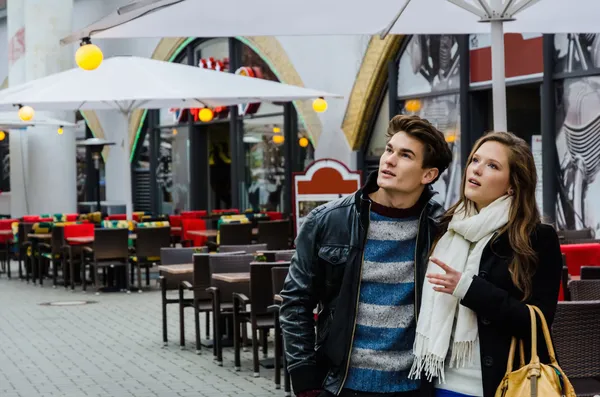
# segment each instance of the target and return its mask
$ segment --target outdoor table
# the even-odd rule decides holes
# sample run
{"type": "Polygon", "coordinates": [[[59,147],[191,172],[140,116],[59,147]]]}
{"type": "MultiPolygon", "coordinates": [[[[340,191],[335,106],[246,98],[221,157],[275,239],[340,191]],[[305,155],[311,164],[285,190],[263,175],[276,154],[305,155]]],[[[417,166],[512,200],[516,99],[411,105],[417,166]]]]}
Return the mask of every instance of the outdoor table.
{"type": "MultiPolygon", "coordinates": [[[[193,235],[198,236],[202,236],[210,238],[214,238],[217,236],[218,230],[216,229],[209,229],[205,230],[199,230],[187,231],[187,233],[193,235]]],[[[253,228],[252,231],[253,235],[258,235],[258,228],[253,228]]]]}
{"type": "Polygon", "coordinates": [[[560,245],[561,253],[565,254],[566,263],[570,275],[573,276],[580,275],[580,268],[583,266],[600,266],[600,243],[587,243],[583,244],[576,244],[560,245]]]}
{"type": "Polygon", "coordinates": [[[212,273],[212,279],[222,281],[228,283],[250,283],[250,272],[242,272],[240,273],[212,273]]]}
{"type": "Polygon", "coordinates": [[[38,240],[47,240],[52,238],[52,234],[50,233],[30,233],[27,235],[30,239],[31,238],[38,240]]]}
{"type": "Polygon", "coordinates": [[[192,264],[180,264],[176,265],[162,265],[158,266],[158,270],[165,273],[175,275],[185,274],[189,274],[193,273],[193,269],[194,265],[192,264]]]}

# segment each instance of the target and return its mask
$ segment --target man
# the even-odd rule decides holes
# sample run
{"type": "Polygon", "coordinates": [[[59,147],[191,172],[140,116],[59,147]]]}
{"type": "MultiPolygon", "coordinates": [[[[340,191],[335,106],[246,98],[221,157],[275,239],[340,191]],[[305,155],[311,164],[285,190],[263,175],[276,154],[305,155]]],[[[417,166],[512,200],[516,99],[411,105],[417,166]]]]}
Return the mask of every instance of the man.
{"type": "Polygon", "coordinates": [[[380,161],[379,171],[370,175],[364,187],[351,196],[334,201],[314,209],[307,217],[296,239],[296,249],[284,287],[280,317],[285,343],[287,362],[295,394],[301,397],[351,396],[364,397],[372,396],[399,397],[416,395],[420,383],[407,377],[413,360],[412,351],[421,292],[428,256],[435,233],[435,219],[444,209],[431,199],[434,193],[430,186],[450,164],[452,155],[442,133],[425,120],[415,116],[396,116],[390,121],[387,133],[388,143],[380,161]],[[313,312],[318,305],[319,310],[316,333],[313,312]]]}

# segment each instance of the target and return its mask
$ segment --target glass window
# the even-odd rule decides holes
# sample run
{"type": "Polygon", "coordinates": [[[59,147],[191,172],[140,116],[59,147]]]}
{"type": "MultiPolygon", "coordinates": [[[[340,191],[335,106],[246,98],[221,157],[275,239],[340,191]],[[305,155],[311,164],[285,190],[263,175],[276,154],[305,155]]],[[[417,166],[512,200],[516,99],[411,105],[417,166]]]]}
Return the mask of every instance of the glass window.
{"type": "Polygon", "coordinates": [[[600,234],[600,168],[600,76],[567,79],[557,84],[557,136],[556,141],[560,170],[560,182],[558,188],[559,192],[557,200],[557,222],[560,229],[579,230],[589,228],[595,232],[596,239],[600,234]]]}
{"type": "Polygon", "coordinates": [[[266,117],[248,118],[244,119],[243,126],[244,135],[243,140],[245,156],[245,174],[243,179],[242,196],[244,201],[241,205],[245,208],[262,209],[274,211],[281,211],[283,206],[283,188],[285,180],[284,153],[283,108],[269,103],[262,103],[261,108],[256,116],[272,114],[266,117]]]}
{"type": "Polygon", "coordinates": [[[452,94],[416,99],[405,100],[401,102],[401,114],[415,114],[422,118],[426,119],[443,133],[453,153],[453,157],[452,162],[448,170],[443,173],[439,180],[435,183],[433,187],[440,195],[435,198],[447,208],[458,201],[460,193],[461,174],[460,145],[460,106],[458,94],[452,94]]]}
{"type": "Polygon", "coordinates": [[[159,186],[162,187],[163,192],[168,194],[171,199],[171,212],[178,212],[190,209],[189,194],[190,179],[189,164],[189,127],[185,126],[181,126],[172,130],[170,135],[165,133],[164,150],[161,144],[161,158],[159,164],[158,171],[161,175],[166,174],[159,182],[159,186]],[[170,147],[170,166],[164,162],[169,156],[169,145],[170,147]],[[170,173],[171,177],[167,178],[170,173]]]}

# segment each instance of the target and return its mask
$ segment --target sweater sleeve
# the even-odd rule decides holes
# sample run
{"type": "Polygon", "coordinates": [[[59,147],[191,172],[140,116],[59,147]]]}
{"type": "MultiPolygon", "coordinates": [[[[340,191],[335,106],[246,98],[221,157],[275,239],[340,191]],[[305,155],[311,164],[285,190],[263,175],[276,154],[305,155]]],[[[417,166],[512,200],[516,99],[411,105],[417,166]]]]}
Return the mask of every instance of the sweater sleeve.
{"type": "Polygon", "coordinates": [[[547,225],[540,225],[537,229],[536,243],[533,244],[539,259],[536,272],[533,277],[532,284],[532,292],[530,298],[526,301],[522,301],[509,295],[509,292],[478,276],[474,276],[470,285],[461,303],[474,311],[479,315],[486,317],[493,321],[497,326],[505,329],[512,335],[523,338],[527,337],[530,333],[530,316],[527,304],[538,306],[543,313],[550,327],[551,326],[557,306],[562,266],[562,259],[558,237],[553,228],[547,225]]]}

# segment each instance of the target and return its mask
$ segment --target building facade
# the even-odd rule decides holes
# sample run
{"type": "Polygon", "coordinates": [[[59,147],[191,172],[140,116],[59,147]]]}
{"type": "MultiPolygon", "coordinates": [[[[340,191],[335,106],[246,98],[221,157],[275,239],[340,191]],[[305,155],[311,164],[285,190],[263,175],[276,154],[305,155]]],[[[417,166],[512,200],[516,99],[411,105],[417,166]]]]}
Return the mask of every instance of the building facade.
{"type": "MultiPolygon", "coordinates": [[[[265,78],[341,94],[345,98],[330,101],[327,113],[315,114],[309,102],[298,101],[291,105],[262,103],[234,109],[215,109],[215,119],[207,123],[200,122],[194,109],[166,109],[136,112],[127,125],[113,111],[81,112],[89,134],[108,139],[118,129],[127,129],[131,150],[125,162],[105,152],[104,160],[105,200],[122,202],[123,170],[134,172],[138,207],[156,212],[167,212],[198,208],[267,208],[288,211],[291,171],[300,170],[312,159],[333,158],[353,169],[374,170],[385,145],[386,122],[395,114],[418,114],[434,123],[445,135],[454,152],[453,164],[436,186],[439,200],[447,206],[456,201],[464,162],[473,142],[492,127],[490,42],[488,35],[422,35],[414,36],[390,36],[383,40],[367,36],[241,37],[226,39],[193,38],[98,40],[105,56],[132,55],[250,74],[265,78]],[[142,189],[150,189],[147,201],[142,189]]],[[[562,228],[600,230],[600,133],[599,128],[600,42],[596,34],[528,35],[509,34],[505,36],[508,129],[531,143],[539,170],[538,206],[562,228]]],[[[72,0],[72,29],[82,28],[124,4],[125,0],[72,0]]],[[[0,18],[0,62],[0,78],[5,78],[19,53],[26,53],[16,32],[8,30],[8,10],[0,18]]],[[[0,194],[0,206],[15,195],[14,181],[2,181],[12,192],[0,194]]],[[[26,148],[30,159],[44,145],[26,148]]],[[[78,194],[70,188],[63,195],[78,194]]],[[[23,191],[19,191],[17,200],[22,200],[23,191]]],[[[38,183],[36,178],[23,184],[38,183]]]]}

